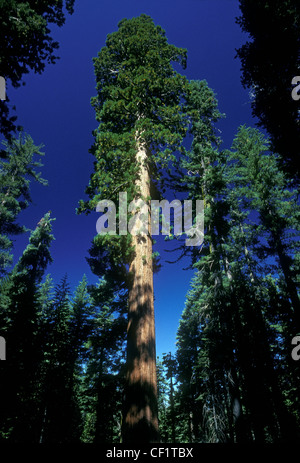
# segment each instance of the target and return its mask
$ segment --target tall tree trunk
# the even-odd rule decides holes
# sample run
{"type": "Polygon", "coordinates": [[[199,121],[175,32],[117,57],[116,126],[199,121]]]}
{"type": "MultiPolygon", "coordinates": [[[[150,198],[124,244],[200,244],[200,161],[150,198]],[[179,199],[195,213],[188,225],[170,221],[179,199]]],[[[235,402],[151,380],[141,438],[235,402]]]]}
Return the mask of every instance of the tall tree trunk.
{"type": "Polygon", "coordinates": [[[140,167],[139,176],[137,183],[139,190],[139,197],[148,203],[143,209],[147,217],[147,231],[139,234],[135,232],[146,222],[137,218],[132,235],[132,243],[135,248],[134,255],[129,269],[132,279],[129,296],[127,339],[127,363],[125,413],[123,437],[124,442],[158,442],[157,380],[156,371],[155,326],[154,313],[153,280],[152,251],[152,243],[150,223],[150,209],[149,205],[150,191],[150,175],[147,160],[149,153],[144,143],[138,140],[137,161],[140,167]]]}

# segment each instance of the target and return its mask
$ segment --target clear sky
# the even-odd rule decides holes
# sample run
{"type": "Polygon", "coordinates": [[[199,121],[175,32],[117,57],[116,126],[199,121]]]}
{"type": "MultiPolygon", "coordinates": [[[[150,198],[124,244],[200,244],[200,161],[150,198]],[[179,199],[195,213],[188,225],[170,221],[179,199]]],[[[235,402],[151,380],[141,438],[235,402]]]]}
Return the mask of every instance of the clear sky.
{"type": "MultiPolygon", "coordinates": [[[[76,216],[75,211],[79,200],[84,198],[84,191],[92,171],[93,157],[88,151],[93,142],[92,132],[97,126],[93,109],[90,104],[90,98],[95,95],[95,81],[92,59],[105,44],[107,34],[115,31],[121,19],[147,14],[164,29],[170,43],[188,49],[188,66],[184,73],[190,79],[205,79],[217,95],[220,111],[226,113],[226,119],[219,124],[225,148],[229,148],[239,125],[243,124],[254,125],[252,118],[248,92],[243,89],[240,82],[240,62],[235,57],[235,49],[245,42],[247,37],[235,23],[235,17],[239,15],[238,0],[75,0],[75,13],[67,18],[66,23],[61,29],[53,28],[53,37],[61,43],[58,53],[60,60],[54,65],[47,65],[42,75],[29,74],[25,78],[26,85],[18,89],[7,88],[11,103],[16,104],[18,121],[31,136],[36,144],[45,144],[42,174],[49,182],[49,187],[33,186],[32,191],[33,203],[21,216],[19,220],[32,230],[44,214],[50,210],[56,219],[53,229],[56,239],[51,248],[54,262],[48,269],[57,284],[67,272],[70,284],[75,287],[85,273],[91,283],[97,282],[85,259],[92,239],[96,232],[97,213],[87,216],[76,216]]],[[[171,264],[164,263],[165,257],[164,249],[169,247],[160,245],[162,269],[154,278],[157,346],[157,354],[175,350],[176,333],[193,272],[183,270],[187,263],[171,264]]],[[[18,258],[28,239],[28,235],[16,241],[15,257],[18,258]]]]}

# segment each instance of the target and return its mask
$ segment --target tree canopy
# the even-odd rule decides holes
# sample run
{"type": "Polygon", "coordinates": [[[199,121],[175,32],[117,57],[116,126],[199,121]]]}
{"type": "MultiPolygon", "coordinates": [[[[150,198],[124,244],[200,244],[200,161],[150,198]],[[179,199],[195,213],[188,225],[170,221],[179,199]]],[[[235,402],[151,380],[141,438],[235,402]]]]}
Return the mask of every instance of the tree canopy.
{"type": "MultiPolygon", "coordinates": [[[[53,63],[59,58],[54,54],[59,47],[58,42],[54,40],[51,34],[50,25],[54,24],[60,27],[65,23],[65,9],[69,14],[73,13],[75,0],[43,0],[39,1],[35,0],[26,1],[18,0],[1,0],[0,5],[0,21],[1,25],[0,34],[0,41],[1,45],[0,54],[0,71],[2,76],[15,87],[20,86],[24,75],[31,71],[38,73],[42,73],[47,63],[53,63]]],[[[6,101],[0,101],[0,125],[1,131],[5,136],[9,136],[16,128],[15,122],[16,116],[9,117],[8,96],[6,101]]]]}
{"type": "Polygon", "coordinates": [[[299,164],[298,160],[300,137],[299,104],[292,97],[292,79],[300,74],[299,62],[300,56],[300,21],[299,6],[297,0],[259,0],[255,1],[249,0],[239,0],[241,15],[236,19],[243,31],[249,35],[249,40],[237,50],[237,55],[241,61],[242,67],[242,84],[249,89],[252,100],[253,115],[258,118],[258,124],[266,130],[270,136],[273,151],[281,154],[282,158],[281,162],[292,179],[299,181],[299,164]]]}

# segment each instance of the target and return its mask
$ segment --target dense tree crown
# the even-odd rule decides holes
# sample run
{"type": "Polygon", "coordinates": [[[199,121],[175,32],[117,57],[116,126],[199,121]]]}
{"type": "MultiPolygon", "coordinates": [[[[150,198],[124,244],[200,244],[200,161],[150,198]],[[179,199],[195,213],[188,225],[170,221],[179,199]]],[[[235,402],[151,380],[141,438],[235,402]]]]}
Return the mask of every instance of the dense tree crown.
{"type": "Polygon", "coordinates": [[[137,137],[141,137],[151,150],[151,156],[149,160],[154,178],[159,179],[159,168],[164,168],[172,160],[171,153],[180,145],[184,131],[181,112],[180,98],[184,90],[185,79],[173,69],[171,62],[178,62],[185,67],[186,57],[186,50],[168,44],[165,33],[159,26],[155,26],[150,16],[142,15],[141,17],[130,20],[125,19],[120,22],[118,31],[107,37],[106,45],[94,60],[95,73],[97,82],[97,95],[92,100],[100,126],[95,132],[95,144],[92,151],[97,160],[96,169],[92,176],[87,192],[91,199],[86,203],[81,202],[81,210],[94,210],[98,201],[104,196],[114,199],[119,191],[126,190],[130,194],[135,195],[132,179],[136,177],[137,169],[135,158],[137,137]]]}
{"type": "MultiPolygon", "coordinates": [[[[16,0],[0,0],[0,22],[1,26],[0,33],[0,75],[3,77],[15,87],[21,86],[23,76],[31,70],[40,74],[44,69],[46,63],[54,63],[57,59],[55,52],[59,46],[58,42],[53,39],[50,34],[50,24],[55,24],[60,27],[65,23],[65,15],[64,6],[68,13],[72,14],[75,0],[32,0],[28,1],[16,0]]],[[[9,117],[9,108],[7,103],[9,100],[7,97],[7,101],[0,101],[0,123],[1,133],[8,137],[16,128],[15,124],[16,116],[9,117]]]]}
{"type": "Polygon", "coordinates": [[[43,71],[45,66],[45,62],[54,62],[56,58],[53,52],[58,48],[58,44],[50,35],[49,24],[53,23],[59,26],[63,25],[65,21],[65,14],[62,7],[66,6],[68,13],[73,13],[74,0],[59,1],[51,0],[33,1],[1,0],[0,7],[0,18],[1,24],[0,41],[2,45],[1,49],[0,62],[1,75],[7,79],[9,79],[14,86],[18,86],[24,74],[32,70],[39,73],[43,71]]]}
{"type": "Polygon", "coordinates": [[[293,78],[300,75],[299,61],[300,55],[300,24],[299,5],[297,0],[240,0],[241,16],[236,20],[243,31],[249,34],[249,40],[236,51],[242,65],[242,82],[244,86],[249,88],[252,98],[253,115],[258,118],[259,125],[267,130],[271,138],[272,147],[275,152],[279,152],[282,156],[282,163],[292,179],[299,179],[299,164],[298,160],[300,137],[299,110],[299,102],[294,100],[291,95],[293,78]]]}

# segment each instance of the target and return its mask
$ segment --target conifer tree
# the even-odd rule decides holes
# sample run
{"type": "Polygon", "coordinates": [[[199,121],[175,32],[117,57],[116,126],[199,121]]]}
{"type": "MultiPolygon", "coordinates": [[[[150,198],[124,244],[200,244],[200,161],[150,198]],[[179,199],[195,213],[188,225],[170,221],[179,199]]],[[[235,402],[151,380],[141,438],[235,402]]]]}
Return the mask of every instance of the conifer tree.
{"type": "Polygon", "coordinates": [[[169,392],[170,415],[170,425],[171,431],[170,435],[172,444],[176,442],[176,434],[175,411],[175,391],[174,386],[176,371],[177,364],[175,358],[173,358],[171,352],[168,354],[163,354],[163,363],[166,368],[166,378],[170,381],[169,385],[169,389],[170,393],[169,392]]]}
{"type": "Polygon", "coordinates": [[[232,319],[236,296],[232,284],[233,275],[230,266],[231,258],[229,254],[230,249],[227,244],[229,233],[228,213],[230,209],[230,203],[226,191],[226,184],[224,174],[224,167],[226,163],[226,154],[220,151],[219,147],[220,141],[216,134],[215,122],[220,118],[216,98],[205,82],[191,82],[188,102],[193,112],[191,131],[193,138],[191,150],[188,154],[187,159],[183,161],[188,174],[184,179],[189,186],[189,190],[194,197],[202,197],[204,201],[205,231],[205,239],[200,256],[194,252],[194,266],[198,269],[193,293],[199,300],[191,298],[192,306],[197,303],[199,320],[205,343],[199,357],[199,365],[203,365],[200,377],[207,377],[201,390],[203,413],[204,431],[209,441],[220,442],[225,441],[229,438],[232,415],[231,403],[236,397],[236,392],[239,386],[236,381],[236,371],[234,353],[235,330],[232,319]],[[229,378],[234,378],[232,389],[229,378]],[[219,345],[224,346],[219,354],[219,345]]]}
{"type": "Polygon", "coordinates": [[[39,222],[29,238],[29,243],[10,275],[6,279],[2,287],[5,291],[5,305],[1,306],[2,318],[1,332],[3,332],[7,341],[7,350],[9,362],[1,362],[2,371],[1,392],[2,410],[4,410],[3,419],[2,434],[14,441],[34,442],[37,438],[38,432],[36,425],[38,415],[37,410],[33,411],[33,405],[40,401],[38,384],[39,378],[38,374],[42,356],[42,352],[39,343],[40,339],[38,334],[39,326],[38,314],[39,310],[36,296],[37,290],[47,266],[52,260],[49,247],[53,239],[51,213],[47,213],[39,222]]]}
{"type": "MultiPolygon", "coordinates": [[[[230,195],[235,204],[235,208],[231,225],[235,242],[244,248],[243,257],[245,270],[244,279],[247,275],[251,289],[243,292],[249,295],[244,304],[246,308],[252,298],[252,310],[245,313],[244,319],[250,327],[251,319],[256,312],[258,318],[252,318],[253,327],[252,342],[257,364],[255,372],[259,371],[259,362],[264,362],[261,375],[271,392],[267,392],[264,401],[265,407],[269,396],[275,402],[270,407],[277,416],[279,431],[273,430],[273,436],[294,440],[297,426],[292,417],[296,411],[288,405],[293,403],[297,410],[297,401],[292,400],[299,374],[296,364],[292,365],[290,354],[290,339],[299,329],[299,299],[296,279],[299,230],[297,194],[289,186],[290,180],[282,170],[278,156],[269,151],[270,144],[258,130],[241,127],[233,143],[233,151],[229,154],[231,175],[227,178],[231,188],[230,195]],[[287,384],[295,384],[282,395],[280,384],[287,384]],[[240,220],[242,216],[241,207],[244,212],[244,220],[240,220]],[[263,319],[266,327],[261,331],[263,319]],[[279,338],[283,347],[280,348],[279,338]],[[288,396],[289,400],[284,399],[288,396]]],[[[251,351],[249,341],[243,355],[251,351]]],[[[250,372],[248,384],[254,376],[250,372]]],[[[257,397],[252,400],[257,402],[257,397]]],[[[244,331],[242,326],[240,332],[244,331]]],[[[251,330],[247,329],[249,335],[251,330]]]]}
{"type": "Polygon", "coordinates": [[[82,275],[84,276],[75,289],[74,295],[71,301],[71,314],[69,324],[69,332],[68,337],[70,341],[70,353],[68,358],[70,377],[70,402],[69,433],[70,439],[75,442],[79,441],[83,430],[82,403],[83,399],[82,394],[82,383],[84,372],[84,364],[86,361],[86,351],[85,347],[92,330],[93,305],[88,286],[88,281],[86,275],[82,275]]]}
{"type": "Polygon", "coordinates": [[[71,422],[72,409],[73,359],[71,342],[72,342],[70,326],[71,312],[72,311],[70,286],[68,281],[66,274],[55,288],[53,300],[52,317],[48,319],[49,329],[49,362],[45,376],[44,399],[43,405],[44,417],[44,424],[41,434],[43,443],[58,443],[69,442],[73,440],[71,422]]]}
{"type": "Polygon", "coordinates": [[[86,370],[84,377],[83,394],[87,398],[84,409],[86,416],[82,438],[86,442],[92,442],[96,444],[121,441],[122,406],[122,399],[124,388],[123,370],[124,366],[124,346],[126,331],[126,321],[124,315],[126,308],[122,299],[116,302],[113,292],[104,279],[96,286],[89,287],[92,300],[93,317],[91,321],[90,332],[85,346],[86,370]]]}
{"type": "MultiPolygon", "coordinates": [[[[199,317],[199,334],[201,346],[197,361],[196,375],[200,381],[200,395],[203,405],[203,415],[207,439],[214,442],[251,440],[253,434],[256,441],[295,439],[296,425],[279,385],[284,380],[275,367],[275,359],[279,354],[272,349],[278,338],[274,325],[280,318],[280,313],[274,313],[274,294],[268,273],[273,266],[261,260],[277,253],[280,266],[280,260],[274,241],[274,229],[280,239],[282,249],[293,264],[292,255],[296,252],[297,220],[298,209],[293,192],[287,189],[288,184],[275,161],[275,157],[265,155],[263,139],[258,132],[242,129],[234,143],[240,154],[215,151],[202,135],[200,113],[195,116],[192,130],[194,136],[192,150],[185,163],[188,173],[187,180],[194,192],[205,192],[205,215],[206,237],[201,256],[196,256],[194,267],[198,269],[188,301],[191,321],[194,311],[199,317]],[[273,214],[265,214],[271,208],[273,214]]],[[[200,93],[197,100],[193,94],[191,100],[199,110],[200,93]]],[[[281,330],[285,327],[286,314],[282,314],[280,325],[281,330]]],[[[287,269],[292,279],[294,265],[287,269]]],[[[183,367],[179,361],[179,370],[183,367]]]]}
{"type": "MultiPolygon", "coordinates": [[[[192,143],[191,148],[183,162],[187,173],[183,180],[187,184],[191,197],[204,199],[204,213],[205,235],[204,242],[199,255],[199,249],[193,249],[192,262],[198,271],[196,274],[197,282],[194,283],[193,294],[199,300],[191,298],[192,302],[183,314],[187,319],[188,327],[194,318],[199,321],[192,325],[181,342],[188,343],[190,334],[194,333],[201,329],[205,340],[204,344],[206,348],[201,350],[198,360],[193,362],[202,365],[203,371],[190,369],[182,378],[188,390],[195,389],[201,398],[203,419],[204,426],[201,432],[206,433],[208,439],[221,442],[227,440],[227,417],[225,411],[230,397],[230,393],[224,398],[223,391],[229,390],[227,376],[232,367],[233,360],[232,355],[231,337],[233,329],[230,323],[230,298],[229,294],[230,276],[227,263],[227,257],[225,245],[229,230],[227,218],[229,206],[225,192],[224,165],[226,157],[220,149],[220,139],[217,133],[216,123],[222,116],[219,111],[216,97],[205,81],[191,81],[187,101],[188,106],[192,114],[190,131],[192,136],[192,143]],[[207,377],[203,385],[199,385],[199,381],[190,382],[189,375],[199,378],[207,377]],[[221,355],[219,351],[219,345],[223,346],[221,355]],[[195,312],[194,304],[197,308],[195,312]]],[[[179,364],[179,371],[185,368],[186,360],[179,364]]],[[[186,354],[180,350],[178,354],[184,359],[186,354]]],[[[194,354],[198,342],[194,347],[190,347],[194,354]]]]}
{"type": "MultiPolygon", "coordinates": [[[[181,106],[181,97],[184,93],[185,79],[173,69],[171,62],[177,62],[185,66],[186,51],[169,44],[162,28],[155,25],[149,16],[143,15],[137,18],[121,20],[117,31],[107,37],[106,45],[94,61],[98,95],[92,101],[100,126],[95,132],[95,143],[92,151],[96,158],[95,169],[86,191],[91,199],[80,202],[79,212],[88,212],[95,209],[100,199],[109,199],[118,205],[118,194],[126,191],[128,201],[144,199],[145,205],[142,214],[148,218],[149,208],[149,198],[153,196],[154,185],[161,181],[174,160],[174,151],[180,148],[185,129],[184,119],[181,106]]],[[[102,248],[107,268],[118,273],[129,268],[129,272],[124,278],[128,291],[127,386],[124,426],[124,441],[154,441],[158,439],[155,337],[153,295],[153,272],[151,231],[148,224],[144,227],[141,213],[134,217],[130,214],[128,219],[138,219],[131,234],[127,235],[127,225],[119,223],[115,234],[98,235],[94,241],[94,248],[102,248]]],[[[132,213],[137,213],[138,203],[132,213]]]]}
{"type": "Polygon", "coordinates": [[[54,291],[49,275],[40,287],[38,293],[38,298],[40,309],[40,328],[41,348],[43,352],[43,361],[41,365],[41,379],[40,432],[39,442],[43,443],[52,442],[79,442],[83,429],[83,412],[84,412],[82,383],[83,379],[83,363],[87,361],[85,355],[86,351],[85,345],[92,330],[92,301],[87,288],[87,280],[85,275],[76,288],[72,299],[66,274],[54,291]]]}
{"type": "Polygon", "coordinates": [[[0,275],[3,275],[5,270],[12,262],[12,257],[11,253],[12,245],[11,236],[19,234],[24,232],[26,228],[16,223],[17,217],[21,211],[27,208],[31,200],[30,193],[30,185],[31,181],[35,181],[44,185],[48,183],[41,178],[41,174],[36,169],[42,166],[37,157],[44,155],[40,150],[42,146],[35,146],[31,137],[27,135],[20,134],[18,138],[14,138],[9,142],[3,142],[5,149],[5,159],[0,159],[0,275]]]}
{"type": "Polygon", "coordinates": [[[294,77],[299,76],[299,60],[300,46],[299,41],[300,19],[298,0],[239,0],[241,15],[236,19],[239,25],[249,38],[236,52],[241,62],[241,76],[242,84],[250,90],[253,115],[258,118],[258,126],[267,130],[272,146],[272,151],[281,154],[280,163],[289,174],[290,180],[299,182],[299,164],[298,160],[300,136],[299,115],[299,104],[292,97],[292,81],[294,77]]]}
{"type": "Polygon", "coordinates": [[[250,203],[248,207],[258,212],[261,225],[261,230],[267,243],[260,246],[260,258],[276,257],[284,278],[288,297],[291,302],[292,317],[295,333],[300,330],[300,303],[296,279],[297,271],[296,257],[299,252],[299,206],[297,200],[297,192],[289,187],[290,180],[280,167],[280,157],[270,153],[270,142],[257,130],[243,126],[239,130],[232,147],[233,151],[230,157],[236,161],[239,172],[239,177],[235,185],[237,189],[245,195],[250,203]]]}
{"type": "Polygon", "coordinates": [[[182,423],[182,429],[180,429],[181,439],[184,438],[188,442],[198,442],[201,434],[203,420],[204,392],[205,386],[202,385],[200,370],[199,363],[202,368],[200,355],[204,354],[202,333],[201,328],[201,314],[200,309],[202,288],[195,287],[192,281],[191,288],[186,299],[185,307],[182,314],[176,336],[177,340],[176,344],[177,348],[176,357],[178,365],[177,368],[177,376],[179,395],[179,407],[180,419],[182,423]]]}
{"type": "Polygon", "coordinates": [[[71,328],[71,335],[72,339],[71,343],[74,357],[74,362],[81,357],[85,341],[86,342],[91,331],[91,318],[93,313],[92,304],[92,299],[89,292],[88,285],[88,281],[86,275],[84,275],[81,281],[78,285],[75,291],[74,297],[72,301],[72,310],[70,322],[71,328]]]}
{"type": "Polygon", "coordinates": [[[165,368],[162,362],[158,356],[156,363],[157,373],[157,386],[158,408],[158,417],[159,421],[160,441],[163,442],[168,442],[169,428],[167,420],[168,402],[167,385],[167,381],[165,375],[165,368]]]}

